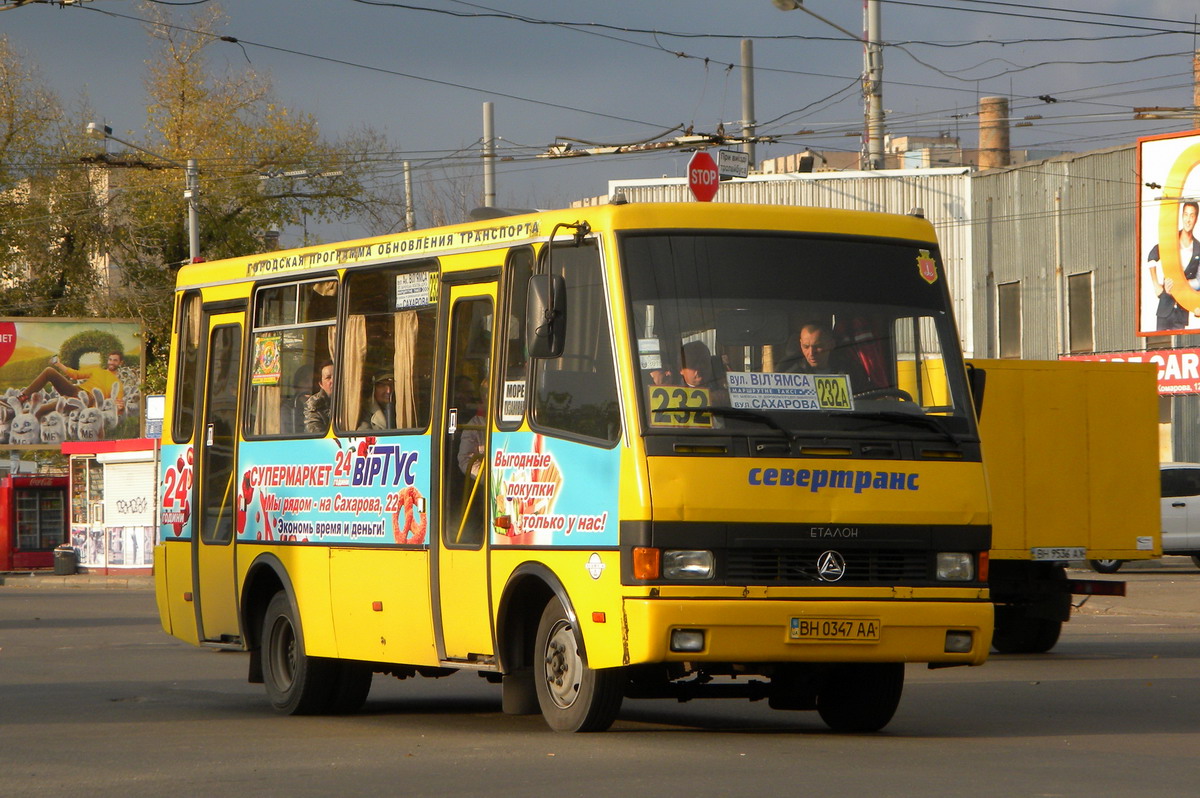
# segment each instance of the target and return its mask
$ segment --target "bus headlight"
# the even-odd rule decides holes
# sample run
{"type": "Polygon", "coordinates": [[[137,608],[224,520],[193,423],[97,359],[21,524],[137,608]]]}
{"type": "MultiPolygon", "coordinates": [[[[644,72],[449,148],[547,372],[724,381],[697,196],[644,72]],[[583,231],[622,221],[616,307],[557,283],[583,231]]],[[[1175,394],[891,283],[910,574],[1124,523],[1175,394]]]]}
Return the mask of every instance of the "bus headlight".
{"type": "Polygon", "coordinates": [[[703,550],[665,550],[662,555],[662,571],[664,579],[683,580],[706,580],[711,579],[714,573],[715,558],[711,551],[703,550]]]}
{"type": "Polygon", "coordinates": [[[938,552],[936,563],[936,578],[940,581],[972,581],[975,576],[974,562],[973,557],[970,553],[954,552],[938,552]]]}

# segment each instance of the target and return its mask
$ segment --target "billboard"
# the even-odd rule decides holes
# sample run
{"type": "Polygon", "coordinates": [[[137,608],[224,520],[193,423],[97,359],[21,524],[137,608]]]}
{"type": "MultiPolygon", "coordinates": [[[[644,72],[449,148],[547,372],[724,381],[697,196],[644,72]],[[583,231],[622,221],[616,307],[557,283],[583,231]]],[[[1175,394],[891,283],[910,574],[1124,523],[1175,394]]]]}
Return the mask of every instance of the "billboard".
{"type": "Polygon", "coordinates": [[[57,448],[64,441],[112,440],[141,437],[143,411],[141,397],[143,363],[142,324],[136,320],[33,318],[0,318],[0,448],[57,448]]]}
{"type": "Polygon", "coordinates": [[[1157,393],[1161,396],[1193,394],[1200,394],[1200,348],[1188,348],[1186,349],[1155,349],[1085,355],[1060,356],[1059,360],[1071,360],[1109,362],[1154,363],[1157,367],[1157,393]]]}
{"type": "Polygon", "coordinates": [[[1200,198],[1200,130],[1139,139],[1137,145],[1137,166],[1139,193],[1137,224],[1137,330],[1139,335],[1183,334],[1200,332],[1200,241],[1195,238],[1200,198]]]}

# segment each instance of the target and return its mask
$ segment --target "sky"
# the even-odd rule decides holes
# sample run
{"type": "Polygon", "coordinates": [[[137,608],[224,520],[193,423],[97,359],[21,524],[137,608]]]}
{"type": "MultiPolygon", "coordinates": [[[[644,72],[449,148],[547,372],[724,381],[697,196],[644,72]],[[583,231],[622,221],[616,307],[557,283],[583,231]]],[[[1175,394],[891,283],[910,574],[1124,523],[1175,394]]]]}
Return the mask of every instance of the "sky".
{"type": "MultiPolygon", "coordinates": [[[[281,103],[316,116],[326,138],[367,126],[387,136],[395,153],[379,178],[401,181],[400,161],[411,162],[417,182],[479,173],[483,102],[493,102],[497,145],[497,205],[509,207],[557,207],[606,192],[608,180],[683,175],[690,152],[549,159],[536,157],[557,140],[618,144],[679,135],[690,126],[696,133],[741,132],[742,116],[741,40],[753,39],[755,119],[768,142],[756,145],[759,161],[808,149],[858,151],[863,124],[862,44],[833,25],[857,34],[863,27],[863,0],[807,0],[803,5],[830,23],[799,10],[782,12],[768,0],[558,0],[413,0],[224,0],[225,35],[239,40],[210,47],[210,63],[219,70],[251,67],[270,76],[281,103]]],[[[884,105],[888,135],[958,135],[966,148],[976,146],[978,98],[998,95],[1010,98],[1013,148],[1040,151],[1086,151],[1131,143],[1138,137],[1192,128],[1190,120],[1135,121],[1134,107],[1191,106],[1198,9],[1194,0],[1045,0],[881,0],[884,105]]],[[[132,0],[92,0],[78,5],[0,0],[0,34],[37,66],[48,85],[68,104],[84,96],[116,133],[140,139],[145,126],[144,64],[154,50],[141,4],[132,0]]],[[[193,11],[217,0],[167,1],[174,23],[187,27],[193,11]]],[[[335,226],[321,233],[328,240],[353,237],[363,231],[335,226]]]]}

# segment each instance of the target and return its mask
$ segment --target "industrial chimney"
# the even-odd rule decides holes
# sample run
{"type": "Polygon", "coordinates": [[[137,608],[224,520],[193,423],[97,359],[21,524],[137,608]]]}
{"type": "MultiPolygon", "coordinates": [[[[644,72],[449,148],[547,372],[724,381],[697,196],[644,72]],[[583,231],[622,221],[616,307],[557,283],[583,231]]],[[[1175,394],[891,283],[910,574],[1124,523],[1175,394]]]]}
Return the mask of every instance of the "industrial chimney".
{"type": "Polygon", "coordinates": [[[981,98],[979,104],[979,168],[990,169],[1010,165],[1010,147],[1008,117],[1009,112],[1008,101],[1005,97],[992,96],[981,98]]]}

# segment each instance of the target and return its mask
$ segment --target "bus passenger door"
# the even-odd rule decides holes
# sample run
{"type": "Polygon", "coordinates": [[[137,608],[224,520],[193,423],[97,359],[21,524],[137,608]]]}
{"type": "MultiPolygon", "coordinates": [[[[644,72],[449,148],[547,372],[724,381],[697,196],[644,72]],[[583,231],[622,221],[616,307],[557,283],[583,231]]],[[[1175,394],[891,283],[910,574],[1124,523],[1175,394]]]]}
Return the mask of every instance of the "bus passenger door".
{"type": "Polygon", "coordinates": [[[231,643],[241,637],[235,574],[237,411],[243,313],[230,313],[221,315],[208,315],[208,341],[203,365],[203,413],[197,436],[197,472],[194,484],[197,527],[192,539],[194,599],[200,641],[231,643]]]}
{"type": "Polygon", "coordinates": [[[439,469],[438,512],[439,523],[434,582],[439,654],[443,660],[488,661],[494,652],[491,618],[487,541],[489,496],[486,456],[489,424],[488,401],[496,284],[491,282],[446,286],[443,293],[451,309],[445,351],[440,361],[445,364],[436,461],[439,469]]]}

